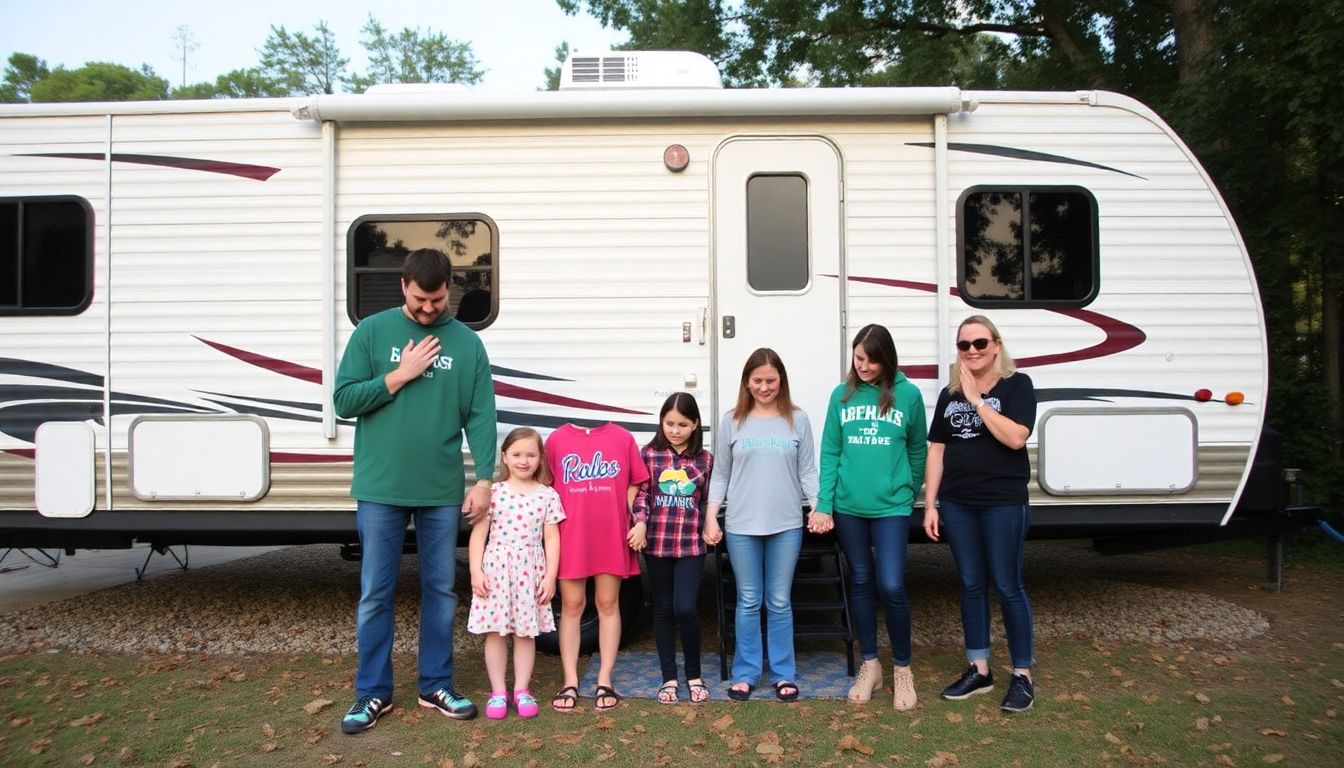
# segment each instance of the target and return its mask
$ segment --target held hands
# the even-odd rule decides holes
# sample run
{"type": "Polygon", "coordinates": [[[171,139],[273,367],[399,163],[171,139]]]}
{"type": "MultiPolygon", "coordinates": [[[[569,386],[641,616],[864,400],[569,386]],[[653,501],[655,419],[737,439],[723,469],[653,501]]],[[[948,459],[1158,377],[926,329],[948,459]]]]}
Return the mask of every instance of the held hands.
{"type": "Polygon", "coordinates": [[[814,511],[808,514],[807,525],[808,531],[815,534],[823,534],[832,530],[834,526],[833,515],[814,511]]]}
{"type": "Polygon", "coordinates": [[[646,522],[637,522],[629,531],[627,535],[627,542],[631,549],[637,552],[643,551],[646,547],[646,522]]]}
{"type": "Polygon", "coordinates": [[[491,586],[488,578],[483,571],[474,568],[471,573],[471,579],[472,591],[475,596],[482,598],[488,598],[491,590],[491,586]]]}
{"type": "Polygon", "coordinates": [[[723,533],[717,521],[716,516],[707,516],[702,534],[703,540],[710,546],[716,545],[723,539],[723,533]]]}
{"type": "Polygon", "coordinates": [[[932,500],[926,500],[924,510],[923,527],[926,534],[930,540],[935,542],[940,540],[940,532],[939,530],[940,518],[938,509],[932,500]]]}
{"type": "Polygon", "coordinates": [[[556,592],[556,579],[553,577],[545,577],[539,584],[537,590],[538,606],[546,606],[551,602],[556,592]]]}

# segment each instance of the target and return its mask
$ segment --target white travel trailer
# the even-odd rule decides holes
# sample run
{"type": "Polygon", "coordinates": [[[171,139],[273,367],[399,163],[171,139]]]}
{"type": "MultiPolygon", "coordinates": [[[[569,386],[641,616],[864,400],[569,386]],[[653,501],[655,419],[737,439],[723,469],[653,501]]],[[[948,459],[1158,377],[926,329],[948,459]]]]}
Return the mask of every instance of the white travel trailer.
{"type": "Polygon", "coordinates": [[[757,346],[773,346],[788,366],[795,401],[817,417],[848,366],[848,339],[865,323],[884,323],[896,338],[903,370],[921,386],[930,408],[954,358],[955,327],[969,313],[989,314],[1039,391],[1039,422],[1030,442],[1034,531],[1224,525],[1237,509],[1260,437],[1267,391],[1266,330],[1250,259],[1222,198],[1187,147],[1155,113],[1128,97],[1106,92],[972,92],[949,88],[723,90],[710,63],[694,54],[623,52],[571,58],[561,91],[502,95],[438,86],[376,88],[365,94],[286,99],[0,106],[0,546],[108,547],[152,544],[353,541],[349,477],[354,426],[333,414],[331,386],[342,349],[359,317],[399,303],[399,263],[407,250],[433,244],[455,260],[454,307],[482,336],[493,360],[501,429],[619,422],[647,439],[666,394],[685,389],[698,397],[710,428],[733,402],[743,360],[757,346]]]}

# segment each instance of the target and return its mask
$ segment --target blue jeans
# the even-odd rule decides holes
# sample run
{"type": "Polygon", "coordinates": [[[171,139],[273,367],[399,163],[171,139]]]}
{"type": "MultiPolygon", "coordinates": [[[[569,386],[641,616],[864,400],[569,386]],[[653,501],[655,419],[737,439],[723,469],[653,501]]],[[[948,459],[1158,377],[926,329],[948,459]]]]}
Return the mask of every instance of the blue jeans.
{"type": "Polygon", "coordinates": [[[834,531],[850,567],[851,616],[864,660],[878,659],[875,593],[880,593],[894,664],[898,666],[909,666],[911,658],[911,611],[905,588],[904,578],[910,523],[910,516],[861,517],[838,512],[834,516],[834,531]]]}
{"type": "Polygon", "coordinates": [[[794,572],[802,542],[802,527],[764,536],[726,533],[725,540],[736,583],[735,633],[736,639],[732,670],[733,683],[744,682],[754,686],[760,681],[763,665],[761,609],[764,602],[766,617],[766,648],[773,682],[796,680],[791,594],[794,572]]]}
{"type": "Polygon", "coordinates": [[[1034,664],[1032,614],[1022,577],[1025,534],[1029,526],[1029,505],[983,506],[968,506],[942,500],[940,504],[941,527],[950,546],[961,583],[961,610],[967,661],[988,660],[990,651],[990,618],[987,588],[990,578],[998,596],[1013,668],[1029,668],[1034,664]]]}
{"type": "Polygon", "coordinates": [[[392,659],[395,592],[408,522],[415,521],[421,591],[421,618],[419,636],[419,691],[426,694],[453,683],[454,670],[452,639],[457,600],[454,590],[455,558],[461,506],[405,507],[362,501],[357,504],[357,527],[361,550],[361,591],[356,620],[358,663],[355,686],[357,696],[371,695],[390,702],[393,691],[392,659]]]}

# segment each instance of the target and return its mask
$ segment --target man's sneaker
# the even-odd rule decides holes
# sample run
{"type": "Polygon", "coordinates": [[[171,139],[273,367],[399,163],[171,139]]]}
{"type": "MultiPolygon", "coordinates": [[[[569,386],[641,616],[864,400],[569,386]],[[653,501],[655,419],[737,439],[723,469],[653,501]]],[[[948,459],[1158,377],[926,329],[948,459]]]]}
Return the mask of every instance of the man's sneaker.
{"type": "Polygon", "coordinates": [[[392,703],[373,696],[364,695],[359,697],[354,704],[343,717],[341,723],[341,731],[346,734],[357,734],[373,728],[381,717],[392,710],[392,703]]]}
{"type": "Polygon", "coordinates": [[[467,698],[458,693],[454,688],[448,686],[439,689],[429,694],[422,693],[419,698],[419,706],[427,708],[435,709],[448,718],[462,720],[473,719],[478,713],[477,707],[467,698]]]}
{"type": "Polygon", "coordinates": [[[1034,685],[1025,675],[1014,674],[1011,679],[1009,687],[1001,706],[1002,710],[1008,712],[1021,712],[1031,708],[1034,701],[1034,685]]]}
{"type": "Polygon", "coordinates": [[[988,692],[994,687],[992,670],[985,674],[980,674],[973,663],[966,670],[959,679],[946,687],[940,694],[941,698],[948,700],[963,700],[972,695],[988,692]]]}

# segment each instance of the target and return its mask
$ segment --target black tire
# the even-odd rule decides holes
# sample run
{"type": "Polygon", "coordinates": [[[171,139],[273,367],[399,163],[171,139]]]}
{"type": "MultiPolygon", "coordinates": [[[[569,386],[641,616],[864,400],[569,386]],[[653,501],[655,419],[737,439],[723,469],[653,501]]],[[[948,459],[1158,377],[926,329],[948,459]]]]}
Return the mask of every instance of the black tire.
{"type": "MultiPolygon", "coordinates": [[[[625,645],[638,635],[638,621],[643,608],[644,596],[643,581],[639,576],[623,579],[618,600],[622,627],[621,646],[625,645]]],[[[581,656],[598,652],[598,617],[594,601],[594,582],[589,578],[587,585],[585,610],[580,620],[580,643],[579,652],[581,656]]],[[[559,645],[558,632],[548,632],[538,636],[536,644],[537,650],[548,655],[559,655],[559,645]]],[[[552,600],[552,610],[558,626],[561,609],[561,601],[558,595],[552,600]]]]}

